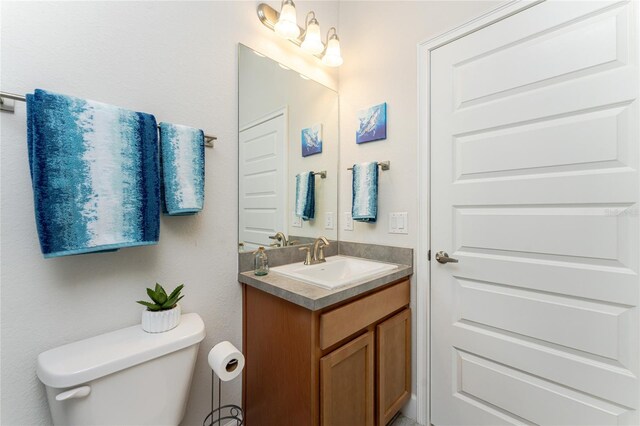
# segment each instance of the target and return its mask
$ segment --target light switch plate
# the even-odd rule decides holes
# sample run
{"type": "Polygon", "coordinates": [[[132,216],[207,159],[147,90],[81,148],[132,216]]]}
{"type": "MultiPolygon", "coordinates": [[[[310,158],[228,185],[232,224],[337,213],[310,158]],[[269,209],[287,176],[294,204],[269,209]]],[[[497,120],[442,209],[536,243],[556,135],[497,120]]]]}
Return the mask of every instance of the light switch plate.
{"type": "Polygon", "coordinates": [[[407,212],[393,212],[389,214],[389,233],[396,234],[408,234],[408,216],[407,212]]]}
{"type": "Polygon", "coordinates": [[[325,215],[325,229],[329,230],[333,230],[334,228],[334,213],[332,212],[326,212],[325,215]]]}
{"type": "Polygon", "coordinates": [[[354,225],[352,216],[351,212],[343,212],[344,224],[343,229],[346,231],[353,231],[354,229],[354,225]]]}
{"type": "Polygon", "coordinates": [[[293,217],[291,225],[293,227],[301,228],[302,226],[302,221],[301,217],[297,216],[298,215],[293,214],[293,217]]]}

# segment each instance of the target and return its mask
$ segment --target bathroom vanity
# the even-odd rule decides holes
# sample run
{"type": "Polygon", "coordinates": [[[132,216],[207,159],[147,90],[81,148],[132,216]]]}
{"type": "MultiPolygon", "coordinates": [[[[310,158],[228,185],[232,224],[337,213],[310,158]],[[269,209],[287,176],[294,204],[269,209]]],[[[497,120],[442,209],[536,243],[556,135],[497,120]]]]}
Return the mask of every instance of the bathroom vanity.
{"type": "Polygon", "coordinates": [[[409,399],[411,392],[411,323],[409,278],[413,271],[413,249],[336,241],[338,231],[339,124],[339,98],[337,92],[246,46],[240,45],[238,49],[239,78],[238,91],[239,118],[238,141],[239,280],[243,285],[243,351],[246,361],[243,377],[243,405],[246,423],[250,426],[366,426],[387,424],[409,399]],[[254,276],[254,250],[266,247],[271,272],[265,276],[254,276]],[[313,199],[313,214],[298,213],[299,201],[313,199]],[[317,130],[320,144],[309,144],[308,134],[317,130]],[[303,198],[298,189],[303,187],[308,190],[303,198]],[[311,176],[304,186],[302,176],[311,176]]]}
{"type": "MultiPolygon", "coordinates": [[[[386,425],[411,396],[411,346],[410,283],[412,250],[402,249],[409,253],[407,264],[397,264],[396,268],[379,273],[368,279],[334,290],[325,289],[273,272],[263,277],[257,277],[250,271],[239,273],[239,279],[243,285],[243,349],[246,359],[243,381],[243,403],[247,425],[386,425]]],[[[366,245],[334,243],[352,247],[366,245]]],[[[291,256],[301,256],[292,250],[291,256]]]]}

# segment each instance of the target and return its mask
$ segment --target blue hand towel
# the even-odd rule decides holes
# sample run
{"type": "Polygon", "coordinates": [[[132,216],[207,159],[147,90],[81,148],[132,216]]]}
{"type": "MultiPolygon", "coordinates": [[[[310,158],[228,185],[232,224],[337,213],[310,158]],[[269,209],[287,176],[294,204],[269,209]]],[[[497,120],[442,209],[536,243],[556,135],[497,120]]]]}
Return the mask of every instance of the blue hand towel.
{"type": "Polygon", "coordinates": [[[314,219],[315,215],[315,180],[313,172],[306,172],[296,175],[296,191],[295,214],[306,221],[314,219]]]}
{"type": "Polygon", "coordinates": [[[36,222],[42,252],[45,258],[102,251],[112,251],[118,248],[156,244],[159,236],[159,165],[156,120],[152,115],[131,111],[105,104],[37,89],[34,94],[27,95],[27,113],[29,161],[33,187],[36,222]]]}
{"type": "Polygon", "coordinates": [[[375,223],[377,219],[378,176],[378,162],[359,163],[353,166],[352,180],[352,218],[357,221],[375,223]]]}
{"type": "Polygon", "coordinates": [[[204,134],[202,130],[180,125],[161,122],[160,127],[160,136],[164,207],[165,213],[171,215],[193,215],[202,210],[204,201],[204,134]]]}

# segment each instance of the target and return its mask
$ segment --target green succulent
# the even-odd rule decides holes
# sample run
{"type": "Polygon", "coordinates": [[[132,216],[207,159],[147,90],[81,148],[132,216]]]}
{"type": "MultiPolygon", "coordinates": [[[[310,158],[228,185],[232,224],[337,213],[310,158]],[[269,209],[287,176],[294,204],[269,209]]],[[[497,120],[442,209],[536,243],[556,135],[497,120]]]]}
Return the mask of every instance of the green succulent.
{"type": "Polygon", "coordinates": [[[146,307],[150,311],[158,311],[169,310],[175,307],[178,301],[185,297],[180,295],[181,290],[183,289],[184,285],[182,284],[177,287],[168,295],[162,286],[158,283],[156,283],[155,289],[147,288],[147,293],[153,302],[153,303],[145,301],[138,301],[136,302],[146,307]]]}

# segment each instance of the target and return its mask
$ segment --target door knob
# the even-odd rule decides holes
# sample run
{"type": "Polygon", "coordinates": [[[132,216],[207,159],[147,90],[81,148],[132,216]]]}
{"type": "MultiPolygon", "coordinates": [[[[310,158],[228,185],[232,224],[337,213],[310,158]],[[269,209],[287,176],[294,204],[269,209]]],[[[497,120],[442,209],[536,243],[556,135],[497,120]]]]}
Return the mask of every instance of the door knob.
{"type": "Polygon", "coordinates": [[[449,257],[448,253],[447,253],[443,251],[440,251],[436,253],[435,258],[438,262],[442,264],[451,263],[458,263],[458,259],[453,258],[449,257]]]}

